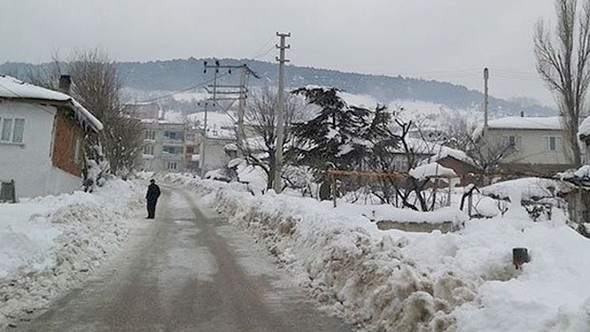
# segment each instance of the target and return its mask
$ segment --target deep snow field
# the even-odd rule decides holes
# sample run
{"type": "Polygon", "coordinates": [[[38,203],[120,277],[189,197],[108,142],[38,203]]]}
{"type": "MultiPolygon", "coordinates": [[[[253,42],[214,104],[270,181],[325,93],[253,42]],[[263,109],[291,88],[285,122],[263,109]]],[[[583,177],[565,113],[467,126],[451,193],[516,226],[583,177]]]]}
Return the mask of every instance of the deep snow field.
{"type": "Polygon", "coordinates": [[[126,224],[128,219],[133,218],[138,209],[143,207],[143,187],[132,181],[113,180],[91,194],[81,192],[30,199],[14,204],[0,204],[0,330],[5,329],[12,322],[46,307],[52,300],[80,282],[85,281],[90,273],[106,258],[116,252],[129,233],[126,224]]]}
{"type": "MultiPolygon", "coordinates": [[[[512,206],[505,215],[512,216],[469,220],[463,213],[451,207],[425,215],[429,222],[452,221],[464,227],[455,233],[414,233],[395,230],[380,231],[371,219],[419,219],[420,215],[385,205],[352,205],[341,202],[333,209],[332,203],[271,192],[254,196],[241,184],[202,180],[189,175],[163,174],[155,176],[161,182],[183,187],[203,196],[201,200],[218,211],[237,227],[250,233],[274,255],[279,265],[314,298],[334,313],[371,331],[590,331],[590,292],[586,289],[590,279],[590,261],[583,256],[590,251],[590,241],[565,225],[566,217],[556,209],[551,221],[532,222],[523,214],[519,203],[512,206]],[[513,247],[527,247],[532,260],[517,271],[512,264],[513,247]]],[[[79,193],[35,199],[16,204],[0,204],[0,330],[7,325],[11,317],[43,308],[54,298],[85,278],[103,260],[119,248],[127,233],[126,221],[136,217],[137,210],[143,212],[144,183],[116,180],[92,194],[79,193]]]]}

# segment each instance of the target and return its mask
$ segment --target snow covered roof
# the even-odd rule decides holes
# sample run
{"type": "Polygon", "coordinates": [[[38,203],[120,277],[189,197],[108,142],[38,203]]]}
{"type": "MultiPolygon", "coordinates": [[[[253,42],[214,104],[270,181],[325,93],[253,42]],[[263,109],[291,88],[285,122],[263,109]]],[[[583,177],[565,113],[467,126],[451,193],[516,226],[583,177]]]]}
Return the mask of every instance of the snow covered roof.
{"type": "Polygon", "coordinates": [[[448,168],[442,166],[437,163],[430,163],[428,164],[422,165],[414,168],[409,171],[409,175],[417,179],[422,180],[427,178],[436,177],[441,177],[448,178],[457,177],[456,173],[452,169],[448,168]]]}
{"type": "Polygon", "coordinates": [[[551,117],[508,117],[491,120],[488,123],[488,128],[493,129],[531,129],[554,130],[561,130],[562,126],[560,121],[562,117],[556,116],[551,117]]]}
{"type": "MultiPolygon", "coordinates": [[[[463,151],[451,148],[437,143],[425,141],[425,140],[414,138],[406,138],[406,142],[411,150],[417,154],[429,155],[430,157],[426,159],[424,163],[441,160],[447,157],[451,157],[458,160],[477,167],[476,162],[463,151]]],[[[401,144],[392,152],[397,153],[405,153],[401,144]]]]}
{"type": "MultiPolygon", "coordinates": [[[[510,117],[507,117],[490,120],[488,123],[488,129],[513,129],[536,130],[562,130],[561,118],[560,116],[546,117],[519,117],[514,116],[510,117]]],[[[483,130],[483,122],[474,130],[473,138],[480,137],[483,130]]]]}
{"type": "Polygon", "coordinates": [[[590,136],[590,117],[587,117],[580,125],[578,130],[578,134],[580,137],[581,138],[590,136]]]}
{"type": "Polygon", "coordinates": [[[0,75],[0,99],[12,99],[35,100],[49,101],[65,103],[68,106],[75,111],[76,118],[79,122],[97,132],[103,129],[102,123],[89,111],[69,95],[59,92],[44,88],[24,82],[10,76],[0,75]]]}
{"type": "Polygon", "coordinates": [[[523,178],[499,182],[480,189],[482,194],[494,198],[507,199],[512,191],[516,190],[520,192],[522,196],[522,199],[529,200],[537,200],[546,197],[554,197],[558,187],[557,181],[550,179],[529,177],[527,178],[523,178]]]}

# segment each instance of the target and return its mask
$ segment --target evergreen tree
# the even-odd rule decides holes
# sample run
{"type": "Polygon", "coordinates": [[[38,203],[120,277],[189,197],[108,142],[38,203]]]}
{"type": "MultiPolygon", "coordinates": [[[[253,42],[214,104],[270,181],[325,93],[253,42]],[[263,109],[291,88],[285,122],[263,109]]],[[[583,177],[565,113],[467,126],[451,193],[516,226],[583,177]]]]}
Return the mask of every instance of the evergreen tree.
{"type": "Polygon", "coordinates": [[[294,128],[294,145],[288,152],[297,164],[309,166],[319,175],[330,165],[340,170],[367,170],[366,164],[374,161],[374,148],[384,144],[396,146],[398,142],[395,135],[388,129],[391,115],[384,106],[377,105],[375,110],[349,105],[339,96],[339,90],[335,88],[307,87],[294,90],[294,94],[304,96],[307,102],[320,108],[318,114],[307,122],[296,124],[294,128]]]}

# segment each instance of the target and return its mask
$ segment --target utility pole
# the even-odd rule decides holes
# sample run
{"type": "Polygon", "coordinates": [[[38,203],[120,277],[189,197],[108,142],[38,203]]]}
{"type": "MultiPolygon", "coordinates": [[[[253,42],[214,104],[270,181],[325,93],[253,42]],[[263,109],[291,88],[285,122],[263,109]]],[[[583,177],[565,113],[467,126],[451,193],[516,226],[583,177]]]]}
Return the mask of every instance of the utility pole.
{"type": "Polygon", "coordinates": [[[290,48],[290,45],[285,45],[285,39],[292,36],[290,33],[281,33],[277,32],[276,34],[280,39],[280,45],[275,45],[279,50],[279,57],[275,59],[279,62],[278,98],[277,113],[277,139],[275,147],[275,157],[274,180],[274,189],[276,193],[280,193],[282,189],[281,177],[283,162],[283,156],[284,126],[284,64],[290,61],[285,58],[285,50],[290,48]]]}
{"type": "Polygon", "coordinates": [[[488,128],[488,86],[489,72],[487,67],[485,67],[483,72],[484,84],[484,123],[482,136],[486,137],[485,136],[487,132],[488,128]]]}
{"type": "Polygon", "coordinates": [[[237,132],[237,144],[239,153],[243,151],[244,143],[245,139],[244,124],[245,103],[247,96],[248,89],[247,88],[247,79],[249,75],[259,78],[259,76],[253,71],[245,64],[244,64],[241,69],[240,83],[239,88],[239,96],[238,98],[239,102],[238,109],[237,132]]]}
{"type": "MultiPolygon", "coordinates": [[[[206,60],[204,63],[204,73],[207,73],[207,69],[214,69],[214,84],[204,88],[207,92],[212,94],[212,98],[207,99],[211,101],[210,105],[218,106],[218,101],[232,101],[239,100],[239,105],[238,112],[237,145],[240,151],[244,140],[243,120],[244,116],[245,102],[248,90],[246,85],[248,75],[252,75],[256,78],[260,77],[245,64],[239,65],[222,65],[218,60],[214,60],[214,64],[209,64],[206,60]],[[217,84],[217,81],[219,73],[222,69],[227,71],[230,75],[234,69],[241,69],[240,85],[223,85],[217,84]],[[222,95],[222,97],[218,97],[218,95],[222,95]]],[[[206,148],[207,134],[207,108],[205,108],[205,135],[203,143],[203,147],[206,148]]],[[[202,164],[205,165],[205,153],[201,156],[202,164]]],[[[204,166],[202,172],[204,177],[205,170],[204,166]]]]}
{"type": "Polygon", "coordinates": [[[196,104],[199,106],[204,106],[204,125],[203,123],[204,131],[203,138],[201,143],[202,151],[200,151],[200,159],[201,177],[203,178],[205,175],[205,158],[206,152],[207,130],[207,110],[209,105],[214,106],[216,106],[214,102],[210,102],[206,101],[207,102],[200,102],[196,104]]]}

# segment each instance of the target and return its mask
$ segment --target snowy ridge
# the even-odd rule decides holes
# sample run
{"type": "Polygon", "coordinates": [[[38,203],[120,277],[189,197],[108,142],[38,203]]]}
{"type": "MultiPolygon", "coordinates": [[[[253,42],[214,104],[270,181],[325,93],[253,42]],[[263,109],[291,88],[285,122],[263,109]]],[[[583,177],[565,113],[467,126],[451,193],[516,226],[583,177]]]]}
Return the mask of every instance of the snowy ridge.
{"type": "Polygon", "coordinates": [[[57,296],[63,293],[78,282],[86,279],[91,271],[95,269],[106,257],[117,251],[122,241],[126,238],[128,230],[124,222],[136,208],[143,205],[142,199],[143,189],[132,183],[114,179],[92,194],[80,192],[32,199],[22,203],[12,204],[0,204],[0,284],[0,332],[16,319],[45,307],[57,296]]]}
{"type": "Polygon", "coordinates": [[[203,202],[214,207],[237,226],[246,229],[270,250],[293,277],[317,299],[345,317],[369,330],[406,332],[415,331],[561,331],[581,332],[590,330],[590,295],[582,290],[587,287],[587,276],[590,271],[590,261],[579,258],[579,253],[590,251],[590,242],[565,225],[565,217],[560,210],[553,210],[553,221],[535,222],[528,220],[497,217],[492,219],[467,221],[464,229],[456,233],[413,233],[394,230],[380,231],[364,216],[346,206],[335,209],[327,202],[270,193],[254,196],[245,192],[245,187],[170,174],[166,179],[206,195],[202,198],[203,202]],[[516,247],[527,247],[533,259],[516,271],[512,265],[512,250],[516,247]]]}

